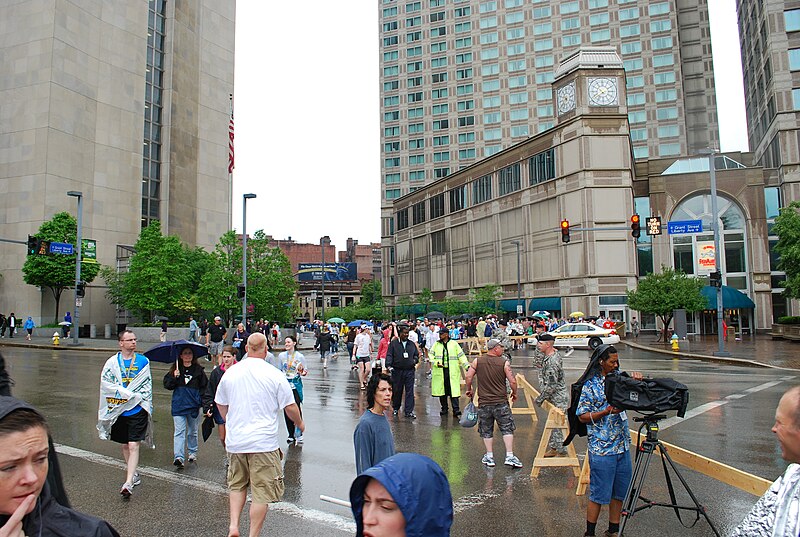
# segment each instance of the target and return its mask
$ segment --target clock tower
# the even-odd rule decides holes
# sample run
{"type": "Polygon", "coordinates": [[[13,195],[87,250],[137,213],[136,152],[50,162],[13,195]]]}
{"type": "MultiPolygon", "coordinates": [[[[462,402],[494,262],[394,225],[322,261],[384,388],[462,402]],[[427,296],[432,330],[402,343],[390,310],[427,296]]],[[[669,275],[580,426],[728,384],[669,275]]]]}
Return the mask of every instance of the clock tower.
{"type": "Polygon", "coordinates": [[[554,107],[557,113],[558,122],[562,123],[580,115],[589,114],[597,115],[608,114],[618,115],[627,113],[625,97],[625,75],[622,60],[613,47],[593,47],[580,49],[563,60],[556,71],[553,85],[554,107]]]}

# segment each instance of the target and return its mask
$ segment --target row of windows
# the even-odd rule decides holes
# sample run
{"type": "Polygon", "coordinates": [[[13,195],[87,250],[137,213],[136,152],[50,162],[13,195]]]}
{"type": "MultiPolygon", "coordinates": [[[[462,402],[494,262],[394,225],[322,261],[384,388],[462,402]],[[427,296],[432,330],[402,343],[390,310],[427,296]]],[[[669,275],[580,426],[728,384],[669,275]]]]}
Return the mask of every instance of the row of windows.
{"type": "MultiPolygon", "coordinates": [[[[472,206],[491,200],[493,196],[493,181],[494,173],[472,180],[469,184],[454,188],[445,193],[434,195],[427,200],[416,203],[411,208],[411,224],[416,225],[426,221],[426,206],[427,208],[427,219],[437,218],[445,215],[445,198],[449,199],[449,213],[464,210],[467,206],[467,191],[471,192],[471,202],[472,206]]],[[[529,180],[529,185],[535,185],[555,178],[555,160],[554,149],[549,149],[528,159],[527,163],[529,180]]],[[[517,162],[499,170],[497,174],[498,180],[497,184],[499,195],[502,196],[520,190],[522,186],[522,170],[524,162],[517,162]]],[[[405,229],[409,225],[408,208],[396,212],[397,230],[405,229]]],[[[396,199],[399,195],[400,189],[387,189],[386,194],[386,199],[396,199]]]]}

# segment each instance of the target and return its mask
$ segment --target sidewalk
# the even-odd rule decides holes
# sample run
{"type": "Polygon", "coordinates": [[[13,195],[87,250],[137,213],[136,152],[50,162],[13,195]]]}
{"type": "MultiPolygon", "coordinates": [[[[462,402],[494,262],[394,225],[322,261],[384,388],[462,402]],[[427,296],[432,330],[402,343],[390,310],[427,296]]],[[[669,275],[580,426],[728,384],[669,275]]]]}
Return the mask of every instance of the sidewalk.
{"type": "Polygon", "coordinates": [[[637,339],[630,337],[623,339],[623,343],[634,349],[639,349],[690,358],[696,358],[728,363],[766,367],[800,370],[800,344],[792,341],[780,339],[772,339],[769,335],[745,336],[739,342],[732,339],[724,342],[724,350],[731,354],[730,358],[718,357],[713,355],[719,350],[717,336],[692,336],[687,340],[680,340],[680,351],[672,351],[669,344],[656,343],[654,335],[642,335],[637,339]]]}

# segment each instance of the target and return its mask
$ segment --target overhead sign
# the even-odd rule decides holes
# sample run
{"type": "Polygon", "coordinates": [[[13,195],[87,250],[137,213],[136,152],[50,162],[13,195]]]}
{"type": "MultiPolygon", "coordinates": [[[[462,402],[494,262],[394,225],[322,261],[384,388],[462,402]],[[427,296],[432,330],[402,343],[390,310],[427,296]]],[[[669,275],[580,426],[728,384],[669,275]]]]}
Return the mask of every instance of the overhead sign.
{"type": "Polygon", "coordinates": [[[96,263],[96,241],[93,239],[82,239],[82,243],[81,256],[83,262],[96,263]]]}
{"type": "Polygon", "coordinates": [[[357,280],[357,263],[325,263],[323,272],[321,263],[300,263],[298,266],[298,281],[304,282],[311,281],[322,281],[324,275],[324,281],[353,281],[357,280]]]}
{"type": "Polygon", "coordinates": [[[677,234],[684,234],[699,233],[703,231],[703,227],[702,220],[686,220],[684,221],[672,221],[668,222],[668,232],[670,235],[677,234]]]}
{"type": "Polygon", "coordinates": [[[697,241],[697,260],[698,274],[707,274],[716,270],[716,266],[715,245],[713,241],[697,241]]]}
{"type": "Polygon", "coordinates": [[[661,226],[661,218],[656,216],[646,218],[646,233],[651,236],[656,235],[662,235],[661,226]]]}
{"type": "Polygon", "coordinates": [[[49,250],[51,254],[56,254],[69,255],[74,254],[74,246],[70,243],[50,242],[50,250],[49,250]]]}

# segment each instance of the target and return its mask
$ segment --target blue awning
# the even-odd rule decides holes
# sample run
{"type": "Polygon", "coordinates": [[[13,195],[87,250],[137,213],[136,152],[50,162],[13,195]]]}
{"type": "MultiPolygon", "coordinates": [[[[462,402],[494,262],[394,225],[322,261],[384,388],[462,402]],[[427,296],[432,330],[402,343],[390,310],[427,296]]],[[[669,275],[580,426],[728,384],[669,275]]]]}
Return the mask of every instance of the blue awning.
{"type": "Polygon", "coordinates": [[[516,299],[508,299],[499,301],[499,309],[505,312],[511,312],[516,313],[518,304],[525,306],[525,299],[523,298],[519,301],[516,299]]]}
{"type": "Polygon", "coordinates": [[[541,298],[536,298],[532,299],[529,305],[529,311],[533,312],[541,310],[547,311],[552,313],[557,311],[559,312],[562,310],[560,297],[543,297],[541,298]]]}
{"type": "MultiPolygon", "coordinates": [[[[740,291],[730,286],[722,286],[723,309],[755,309],[755,304],[749,297],[740,291]]],[[[716,287],[704,286],[701,290],[702,294],[706,297],[708,305],[708,309],[716,311],[717,307],[716,287]]]]}

